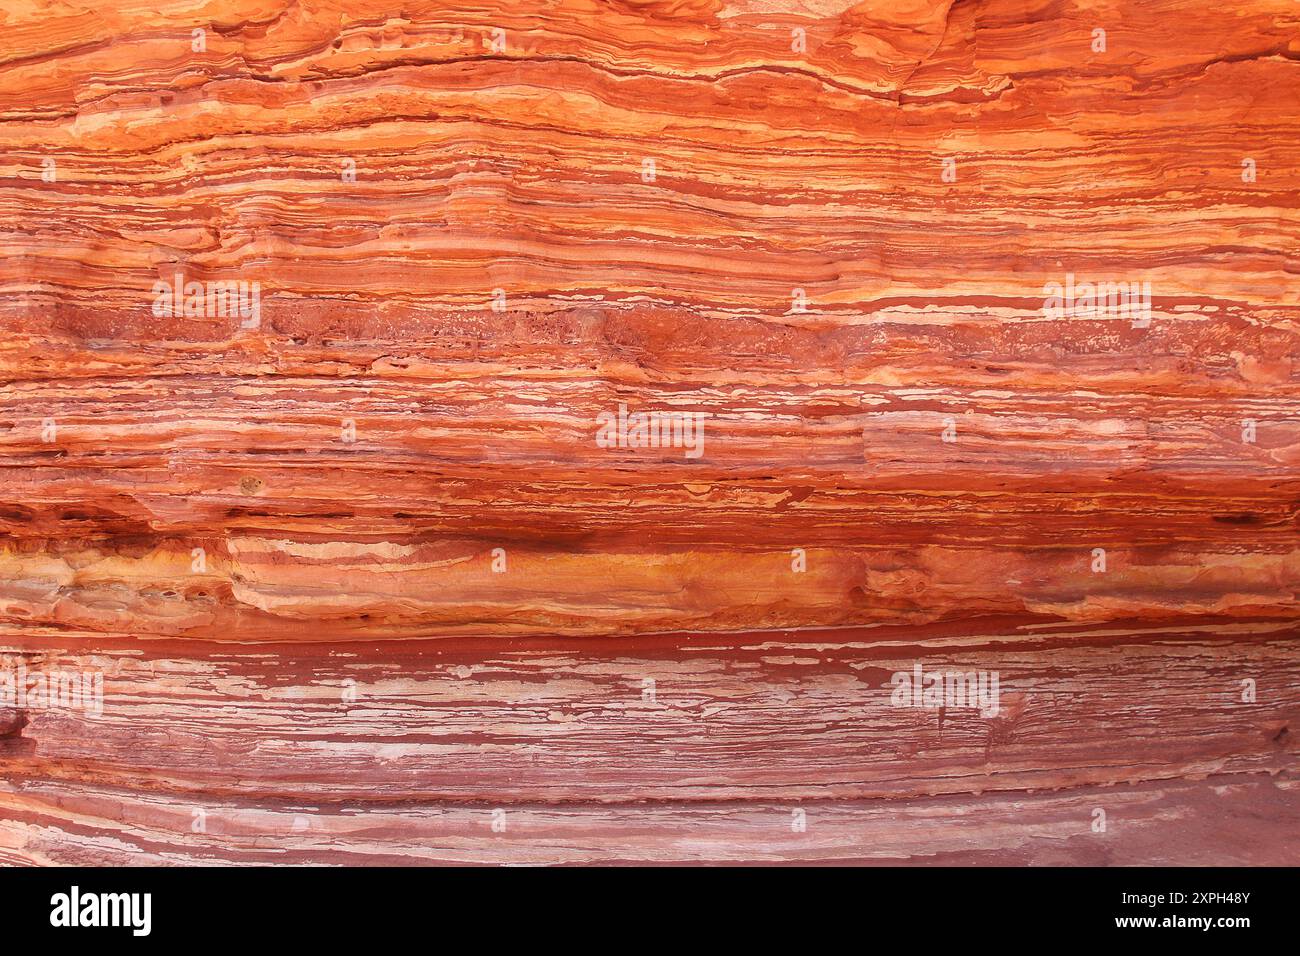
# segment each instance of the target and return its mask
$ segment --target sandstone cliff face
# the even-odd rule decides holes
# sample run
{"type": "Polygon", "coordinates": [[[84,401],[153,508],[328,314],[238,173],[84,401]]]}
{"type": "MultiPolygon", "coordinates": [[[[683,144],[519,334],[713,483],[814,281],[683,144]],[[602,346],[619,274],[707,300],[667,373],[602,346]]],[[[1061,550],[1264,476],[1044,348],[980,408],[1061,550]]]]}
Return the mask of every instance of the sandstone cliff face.
{"type": "Polygon", "coordinates": [[[366,0],[114,3],[9,0],[0,29],[0,655],[0,861],[17,863],[829,861],[989,863],[1296,863],[1300,544],[1300,7],[1283,0],[1071,3],[640,0],[383,4],[366,0]],[[951,693],[953,672],[984,680],[979,706],[951,693]]]}

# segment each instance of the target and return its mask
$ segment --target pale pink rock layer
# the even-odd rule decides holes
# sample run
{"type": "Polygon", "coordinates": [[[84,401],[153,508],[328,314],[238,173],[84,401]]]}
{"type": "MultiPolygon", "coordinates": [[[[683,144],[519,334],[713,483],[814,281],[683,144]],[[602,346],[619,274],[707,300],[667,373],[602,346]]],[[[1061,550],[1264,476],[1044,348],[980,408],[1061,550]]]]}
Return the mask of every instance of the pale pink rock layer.
{"type": "Polygon", "coordinates": [[[239,0],[100,4],[10,0],[0,22],[0,653],[34,673],[86,669],[103,677],[102,710],[0,706],[0,861],[7,863],[467,863],[786,862],[1295,864],[1300,693],[1300,216],[1300,7],[1290,2],[971,2],[412,2],[239,0]],[[892,707],[891,677],[915,666],[1000,673],[1000,713],[892,707]],[[617,407],[707,412],[703,452],[600,447],[596,422],[617,407]],[[1048,282],[1150,282],[1149,321],[1045,311],[1048,282]],[[154,283],[260,282],[258,316],[158,314],[154,283]]]}

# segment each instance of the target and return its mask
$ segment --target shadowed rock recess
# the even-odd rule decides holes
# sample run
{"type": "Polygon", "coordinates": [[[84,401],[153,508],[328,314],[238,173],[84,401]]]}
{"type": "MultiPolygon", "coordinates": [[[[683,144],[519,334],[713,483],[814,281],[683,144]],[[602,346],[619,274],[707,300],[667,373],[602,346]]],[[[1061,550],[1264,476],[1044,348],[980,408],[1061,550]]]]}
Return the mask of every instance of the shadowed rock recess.
{"type": "Polygon", "coordinates": [[[0,864],[772,862],[1292,865],[1300,861],[1300,623],[1300,6],[1290,0],[790,0],[222,0],[5,0],[0,33],[0,864]]]}

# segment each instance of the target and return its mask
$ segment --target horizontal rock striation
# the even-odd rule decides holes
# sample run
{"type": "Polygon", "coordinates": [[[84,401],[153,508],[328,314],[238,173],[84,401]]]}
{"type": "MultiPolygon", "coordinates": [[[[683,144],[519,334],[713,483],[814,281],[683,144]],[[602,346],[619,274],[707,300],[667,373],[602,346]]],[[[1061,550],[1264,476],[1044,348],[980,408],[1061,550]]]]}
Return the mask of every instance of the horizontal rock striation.
{"type": "Polygon", "coordinates": [[[0,862],[46,864],[792,862],[1294,864],[1300,703],[1300,504],[1300,6],[1280,0],[1143,2],[635,0],[384,4],[367,0],[113,3],[12,0],[0,16],[0,659],[0,862]],[[900,674],[997,675],[998,706],[899,700],[900,674]],[[90,676],[85,696],[53,700],[61,676],[90,676]]]}

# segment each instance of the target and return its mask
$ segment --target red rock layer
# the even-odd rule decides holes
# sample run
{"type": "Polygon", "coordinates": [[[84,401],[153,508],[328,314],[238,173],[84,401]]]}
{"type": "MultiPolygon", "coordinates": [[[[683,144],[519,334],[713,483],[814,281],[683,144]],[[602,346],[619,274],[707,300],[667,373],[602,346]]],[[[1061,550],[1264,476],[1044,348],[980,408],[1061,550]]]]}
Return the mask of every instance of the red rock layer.
{"type": "Polygon", "coordinates": [[[484,3],[275,2],[60,4],[16,0],[0,16],[0,652],[34,672],[87,669],[103,676],[102,713],[0,705],[0,861],[38,863],[807,861],[1097,863],[1295,863],[1300,563],[1300,166],[1300,12],[1294,3],[919,1],[852,5],[845,0],[484,3]],[[916,665],[1000,673],[1000,714],[891,707],[891,676],[916,665]],[[702,451],[599,446],[599,417],[619,408],[706,412],[702,451]],[[1150,282],[1149,321],[1045,309],[1048,282],[1150,282]],[[260,282],[259,315],[157,315],[154,283],[260,282]]]}

